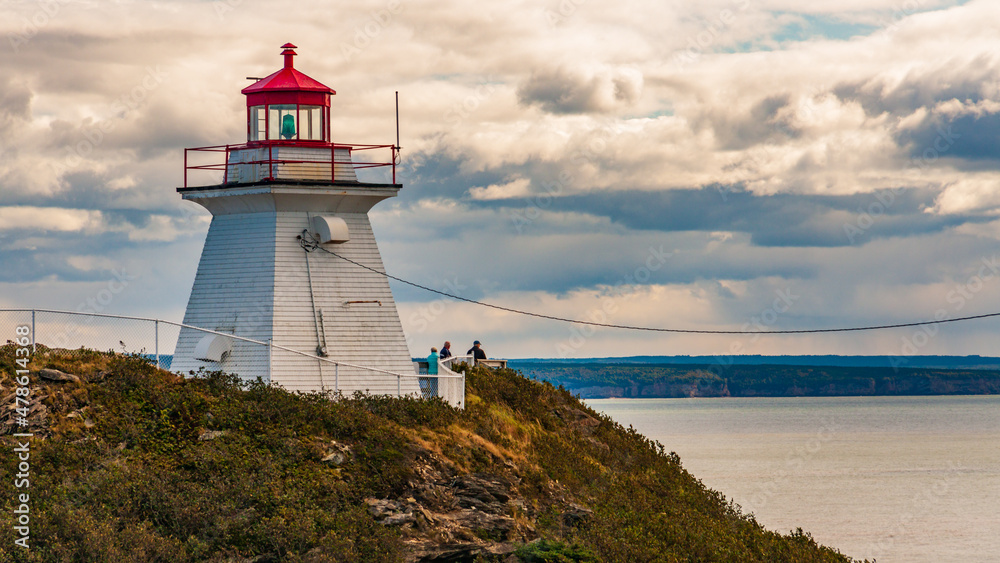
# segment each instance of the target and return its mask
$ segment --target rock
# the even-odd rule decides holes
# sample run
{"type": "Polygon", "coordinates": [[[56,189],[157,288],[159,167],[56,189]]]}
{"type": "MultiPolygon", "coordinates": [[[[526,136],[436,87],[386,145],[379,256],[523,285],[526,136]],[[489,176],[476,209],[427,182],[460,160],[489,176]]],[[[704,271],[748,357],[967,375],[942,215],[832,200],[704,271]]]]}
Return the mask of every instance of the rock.
{"type": "Polygon", "coordinates": [[[567,510],[563,512],[562,517],[563,523],[568,527],[574,527],[587,520],[593,513],[593,511],[585,507],[574,503],[570,503],[567,508],[567,510]]]}
{"type": "Polygon", "coordinates": [[[38,370],[37,375],[41,378],[49,381],[62,382],[80,382],[80,378],[75,375],[66,373],[59,370],[48,368],[38,370]]]}
{"type": "Polygon", "coordinates": [[[406,512],[389,516],[381,520],[379,523],[388,526],[400,526],[406,524],[415,522],[415,518],[412,512],[406,512]]]}
{"type": "Polygon", "coordinates": [[[432,515],[430,511],[429,511],[423,507],[418,505],[418,510],[420,513],[429,524],[434,524],[437,522],[437,518],[432,515]]]}
{"type": "Polygon", "coordinates": [[[510,497],[510,484],[503,481],[499,476],[491,475],[474,474],[460,476],[454,479],[452,486],[458,505],[463,508],[472,508],[489,513],[498,514],[506,511],[506,504],[510,497]]]}
{"type": "Polygon", "coordinates": [[[395,501],[387,499],[380,499],[368,498],[363,501],[368,504],[369,512],[376,518],[381,518],[400,512],[402,509],[399,503],[395,501]]]}
{"type": "Polygon", "coordinates": [[[378,520],[380,524],[388,526],[401,526],[405,524],[416,523],[416,518],[412,511],[404,508],[400,502],[387,499],[381,499],[367,498],[364,503],[368,504],[369,512],[378,520]]]}
{"type": "Polygon", "coordinates": [[[48,419],[48,407],[40,402],[44,395],[39,395],[33,399],[29,407],[27,416],[23,416],[17,411],[18,405],[13,402],[5,406],[0,406],[0,435],[19,433],[29,433],[40,437],[49,436],[48,419]]]}
{"type": "Polygon", "coordinates": [[[330,449],[324,452],[324,456],[321,460],[323,462],[338,466],[348,461],[352,456],[352,452],[350,446],[340,443],[335,440],[330,440],[330,449]]]}
{"type": "Polygon", "coordinates": [[[198,436],[198,441],[207,441],[212,440],[226,435],[230,432],[227,430],[223,430],[221,431],[206,431],[202,433],[198,436]]]}
{"type": "Polygon", "coordinates": [[[459,543],[455,543],[441,544],[422,552],[418,552],[415,561],[423,563],[449,563],[470,562],[483,553],[483,549],[481,545],[474,543],[459,543]]]}
{"type": "Polygon", "coordinates": [[[346,457],[340,452],[333,452],[323,457],[321,461],[327,463],[340,466],[342,464],[346,461],[346,457]]]}

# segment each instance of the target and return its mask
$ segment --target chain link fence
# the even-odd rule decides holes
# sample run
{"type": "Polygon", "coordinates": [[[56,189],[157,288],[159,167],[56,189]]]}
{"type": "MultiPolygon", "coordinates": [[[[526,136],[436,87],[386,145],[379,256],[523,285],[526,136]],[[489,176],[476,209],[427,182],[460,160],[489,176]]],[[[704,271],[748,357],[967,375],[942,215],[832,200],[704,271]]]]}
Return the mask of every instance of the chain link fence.
{"type": "Polygon", "coordinates": [[[39,346],[84,354],[91,350],[135,354],[146,357],[159,368],[190,375],[187,366],[174,362],[174,354],[183,330],[192,340],[214,335],[224,338],[229,344],[225,354],[225,371],[238,375],[258,374],[270,384],[273,364],[285,358],[309,358],[328,366],[333,373],[332,383],[320,390],[338,392],[337,374],[341,366],[365,370],[374,378],[394,379],[397,396],[412,377],[420,381],[421,395],[425,397],[439,396],[459,408],[464,407],[465,374],[452,372],[446,366],[431,385],[426,375],[393,373],[375,368],[346,363],[262,341],[164,320],[104,314],[37,309],[0,309],[0,342],[14,341],[18,326],[29,326],[33,350],[39,346]]]}
{"type": "Polygon", "coordinates": [[[156,319],[36,309],[0,309],[0,343],[12,339],[18,326],[31,326],[32,346],[41,345],[51,349],[108,351],[139,354],[151,358],[159,368],[170,369],[173,350],[181,326],[156,319]]]}

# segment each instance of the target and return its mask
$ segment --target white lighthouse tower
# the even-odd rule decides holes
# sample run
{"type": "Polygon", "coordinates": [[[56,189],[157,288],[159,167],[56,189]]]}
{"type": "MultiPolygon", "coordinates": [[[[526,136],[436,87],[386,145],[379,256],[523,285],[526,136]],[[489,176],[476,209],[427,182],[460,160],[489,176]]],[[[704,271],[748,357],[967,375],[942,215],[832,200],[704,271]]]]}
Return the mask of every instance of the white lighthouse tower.
{"type": "Polygon", "coordinates": [[[283,45],[284,67],[241,91],[247,98],[247,143],[186,150],[185,154],[185,187],[177,189],[181,196],[206,208],[213,215],[183,322],[222,334],[181,329],[171,369],[183,373],[201,368],[235,373],[246,379],[260,378],[291,390],[419,394],[419,386],[381,258],[367,213],[376,203],[396,195],[402,186],[395,181],[396,145],[335,145],[330,138],[330,100],[335,91],[293,68],[294,44],[283,45]],[[187,185],[187,171],[195,169],[222,170],[222,184],[195,187],[187,185]],[[359,183],[355,170],[377,166],[392,172],[392,183],[359,183]],[[224,164],[196,165],[190,161],[206,154],[226,155],[224,164]],[[386,162],[357,158],[361,155],[383,153],[386,162]],[[235,336],[274,344],[270,348],[235,336]],[[313,354],[309,357],[282,348],[313,354]]]}

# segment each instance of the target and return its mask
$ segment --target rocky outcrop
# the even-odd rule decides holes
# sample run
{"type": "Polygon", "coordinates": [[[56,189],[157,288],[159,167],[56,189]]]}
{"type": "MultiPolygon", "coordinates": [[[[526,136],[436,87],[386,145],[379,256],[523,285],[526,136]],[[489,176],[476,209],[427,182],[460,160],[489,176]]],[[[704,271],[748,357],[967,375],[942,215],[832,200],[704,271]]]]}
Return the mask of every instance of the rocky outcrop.
{"type": "MultiPolygon", "coordinates": [[[[515,465],[507,463],[503,472],[462,474],[446,459],[430,451],[422,451],[414,466],[415,478],[406,492],[395,498],[365,499],[369,511],[382,525],[398,528],[407,546],[407,563],[473,562],[480,556],[502,556],[539,537],[533,523],[542,510],[537,502],[525,498],[519,490],[520,479],[515,465]]],[[[566,528],[578,526],[592,515],[590,508],[568,500],[569,496],[554,485],[547,497],[556,500],[555,511],[566,528]]],[[[598,420],[580,411],[574,411],[585,416],[574,416],[584,428],[598,420]]]]}
{"type": "MultiPolygon", "coordinates": [[[[54,399],[58,403],[59,398],[74,390],[73,383],[81,383],[80,376],[49,368],[45,368],[30,373],[31,385],[27,404],[18,402],[15,388],[0,386],[0,424],[0,435],[8,435],[18,433],[32,434],[38,437],[45,437],[51,434],[50,422],[51,414],[50,404],[54,399]]],[[[81,420],[87,428],[92,428],[95,423],[85,408],[69,413],[66,418],[81,420]]]]}
{"type": "Polygon", "coordinates": [[[32,434],[38,436],[45,436],[49,434],[49,409],[43,402],[48,395],[35,389],[35,394],[30,397],[30,401],[26,407],[16,402],[16,396],[14,391],[10,389],[3,389],[7,392],[0,403],[0,435],[8,435],[18,433],[32,434]],[[28,408],[26,413],[17,411],[20,408],[28,408]]]}
{"type": "Polygon", "coordinates": [[[420,452],[414,468],[415,478],[400,498],[365,499],[370,512],[382,525],[397,527],[408,546],[407,562],[447,562],[470,561],[481,555],[500,555],[512,552],[520,545],[538,536],[526,515],[530,512],[530,505],[517,490],[519,479],[510,471],[505,474],[461,474],[445,459],[429,451],[420,452]]]}
{"type": "Polygon", "coordinates": [[[42,369],[37,372],[37,376],[45,380],[56,382],[80,382],[80,378],[75,375],[66,373],[56,369],[46,368],[47,369],[42,369]]]}

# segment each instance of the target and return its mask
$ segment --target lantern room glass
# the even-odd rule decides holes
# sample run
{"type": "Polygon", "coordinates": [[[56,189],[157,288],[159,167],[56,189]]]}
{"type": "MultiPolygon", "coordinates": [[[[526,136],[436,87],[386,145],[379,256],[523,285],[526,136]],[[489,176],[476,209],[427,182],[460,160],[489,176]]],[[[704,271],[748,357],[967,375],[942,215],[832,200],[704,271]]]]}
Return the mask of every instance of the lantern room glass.
{"type": "Polygon", "coordinates": [[[249,114],[249,141],[258,141],[266,139],[266,119],[265,106],[251,106],[249,114]]]}
{"type": "Polygon", "coordinates": [[[268,105],[268,140],[298,140],[297,106],[290,104],[268,105]]]}
{"type": "Polygon", "coordinates": [[[327,113],[323,106],[310,106],[291,104],[274,104],[276,105],[253,106],[249,108],[248,141],[287,141],[294,140],[327,141],[327,129],[326,125],[327,113]]]}
{"type": "Polygon", "coordinates": [[[321,106],[300,106],[299,110],[300,138],[304,140],[324,141],[323,112],[321,106]]]}

